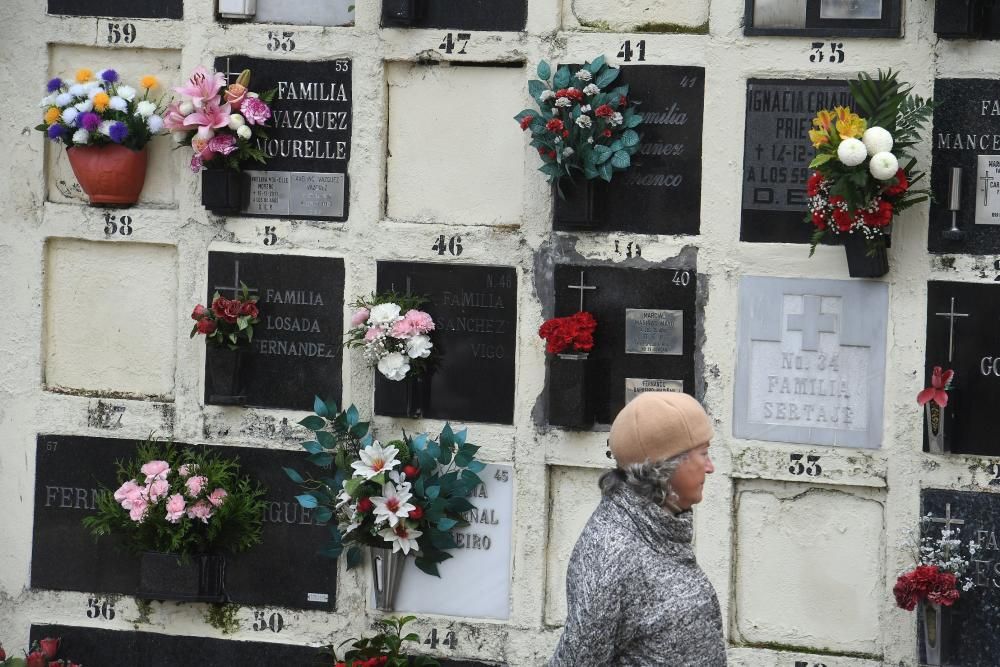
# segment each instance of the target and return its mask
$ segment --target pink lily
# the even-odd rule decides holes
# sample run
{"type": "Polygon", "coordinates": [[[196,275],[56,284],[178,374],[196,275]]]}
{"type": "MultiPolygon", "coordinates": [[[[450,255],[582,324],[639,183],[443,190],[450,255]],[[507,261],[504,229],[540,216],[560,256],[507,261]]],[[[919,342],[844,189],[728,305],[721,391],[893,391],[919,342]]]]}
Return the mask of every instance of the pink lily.
{"type": "Polygon", "coordinates": [[[185,116],[179,110],[179,103],[173,102],[168,106],[163,118],[165,127],[172,132],[186,129],[184,125],[185,116]]]}
{"type": "Polygon", "coordinates": [[[209,128],[218,128],[226,126],[228,124],[231,112],[231,105],[228,103],[220,107],[216,101],[212,101],[204,106],[202,109],[191,114],[184,119],[184,125],[189,126],[196,125],[209,128]]]}
{"type": "Polygon", "coordinates": [[[196,108],[200,108],[209,100],[218,96],[220,90],[226,83],[226,78],[224,74],[217,72],[211,72],[203,66],[197,66],[186,85],[174,88],[175,91],[191,98],[191,102],[196,108]]]}
{"type": "Polygon", "coordinates": [[[924,406],[928,401],[932,401],[942,408],[946,407],[948,403],[948,391],[950,383],[954,375],[954,371],[950,369],[944,372],[940,366],[935,366],[932,371],[931,386],[926,388],[920,392],[917,397],[917,401],[919,405],[924,406]]]}

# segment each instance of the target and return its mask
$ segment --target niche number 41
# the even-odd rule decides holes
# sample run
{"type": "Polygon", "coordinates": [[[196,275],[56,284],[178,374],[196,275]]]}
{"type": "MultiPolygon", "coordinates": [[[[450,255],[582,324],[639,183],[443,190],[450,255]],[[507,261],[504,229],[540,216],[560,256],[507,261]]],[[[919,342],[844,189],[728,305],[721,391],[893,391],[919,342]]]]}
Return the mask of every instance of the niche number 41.
{"type": "Polygon", "coordinates": [[[617,57],[625,62],[631,62],[633,59],[640,62],[644,62],[646,53],[646,44],[645,40],[640,40],[635,43],[635,50],[630,39],[623,42],[617,57]]]}

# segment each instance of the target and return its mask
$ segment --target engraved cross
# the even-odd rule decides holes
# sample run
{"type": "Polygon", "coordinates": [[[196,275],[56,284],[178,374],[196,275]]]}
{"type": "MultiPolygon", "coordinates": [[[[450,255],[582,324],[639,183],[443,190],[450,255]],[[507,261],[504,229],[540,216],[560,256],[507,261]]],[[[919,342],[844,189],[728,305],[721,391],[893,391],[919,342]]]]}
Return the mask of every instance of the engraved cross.
{"type": "Polygon", "coordinates": [[[955,322],[955,318],[960,317],[968,317],[969,314],[955,312],[955,297],[951,297],[950,311],[945,313],[935,313],[935,315],[949,318],[949,354],[948,359],[949,363],[952,362],[953,354],[954,330],[955,322]]]}
{"type": "MultiPolygon", "coordinates": [[[[213,290],[220,292],[232,290],[233,294],[233,298],[236,299],[240,298],[242,294],[242,288],[240,284],[240,265],[239,260],[234,260],[235,272],[233,286],[215,286],[213,290]]],[[[253,294],[259,291],[255,288],[248,288],[248,294],[253,294]]]]}
{"type": "Polygon", "coordinates": [[[814,351],[818,350],[819,333],[836,333],[837,319],[835,315],[821,313],[822,297],[814,295],[803,295],[804,305],[802,314],[792,314],[788,315],[787,331],[802,331],[802,343],[801,347],[803,350],[814,351]]]}
{"type": "Polygon", "coordinates": [[[579,285],[570,284],[567,288],[572,289],[579,290],[580,294],[580,300],[579,311],[584,311],[584,298],[586,290],[596,290],[597,286],[589,286],[585,284],[584,277],[584,271],[580,270],[580,281],[579,285]]]}

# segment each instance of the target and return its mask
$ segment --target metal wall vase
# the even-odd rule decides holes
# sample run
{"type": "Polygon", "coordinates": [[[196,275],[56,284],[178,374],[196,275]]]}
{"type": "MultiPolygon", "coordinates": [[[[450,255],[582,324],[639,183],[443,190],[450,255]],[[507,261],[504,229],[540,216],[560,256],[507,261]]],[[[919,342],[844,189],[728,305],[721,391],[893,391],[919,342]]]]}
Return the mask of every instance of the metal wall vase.
{"type": "Polygon", "coordinates": [[[927,428],[928,452],[934,454],[942,454],[946,453],[945,432],[945,422],[946,408],[938,406],[932,399],[924,404],[927,428]]]}
{"type": "Polygon", "coordinates": [[[372,568],[373,586],[375,594],[375,607],[380,611],[394,611],[394,601],[402,571],[405,563],[406,555],[401,551],[394,552],[387,548],[369,547],[372,568]]]}
{"type": "Polygon", "coordinates": [[[593,424],[593,413],[589,406],[587,381],[588,375],[588,353],[559,354],[551,358],[549,370],[548,423],[555,426],[572,429],[589,429],[593,424]]]}
{"type": "Polygon", "coordinates": [[[923,640],[925,655],[924,665],[937,666],[942,665],[943,626],[943,610],[940,605],[923,601],[918,604],[922,618],[923,640]]]}

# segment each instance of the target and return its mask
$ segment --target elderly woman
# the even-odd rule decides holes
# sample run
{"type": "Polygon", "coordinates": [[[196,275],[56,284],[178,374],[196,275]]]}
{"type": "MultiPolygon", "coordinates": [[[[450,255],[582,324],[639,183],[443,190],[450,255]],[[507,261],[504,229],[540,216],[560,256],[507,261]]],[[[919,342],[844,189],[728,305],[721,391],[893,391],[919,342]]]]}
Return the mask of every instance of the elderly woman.
{"type": "Polygon", "coordinates": [[[708,450],[713,431],[705,411],[697,401],[684,393],[648,393],[640,394],[619,413],[611,428],[610,447],[618,466],[600,479],[603,498],[580,536],[569,563],[567,578],[568,612],[564,631],[549,667],[631,666],[714,667],[727,664],[720,609],[713,587],[696,562],[692,546],[692,506],[701,501],[706,474],[714,472],[708,450]]]}

